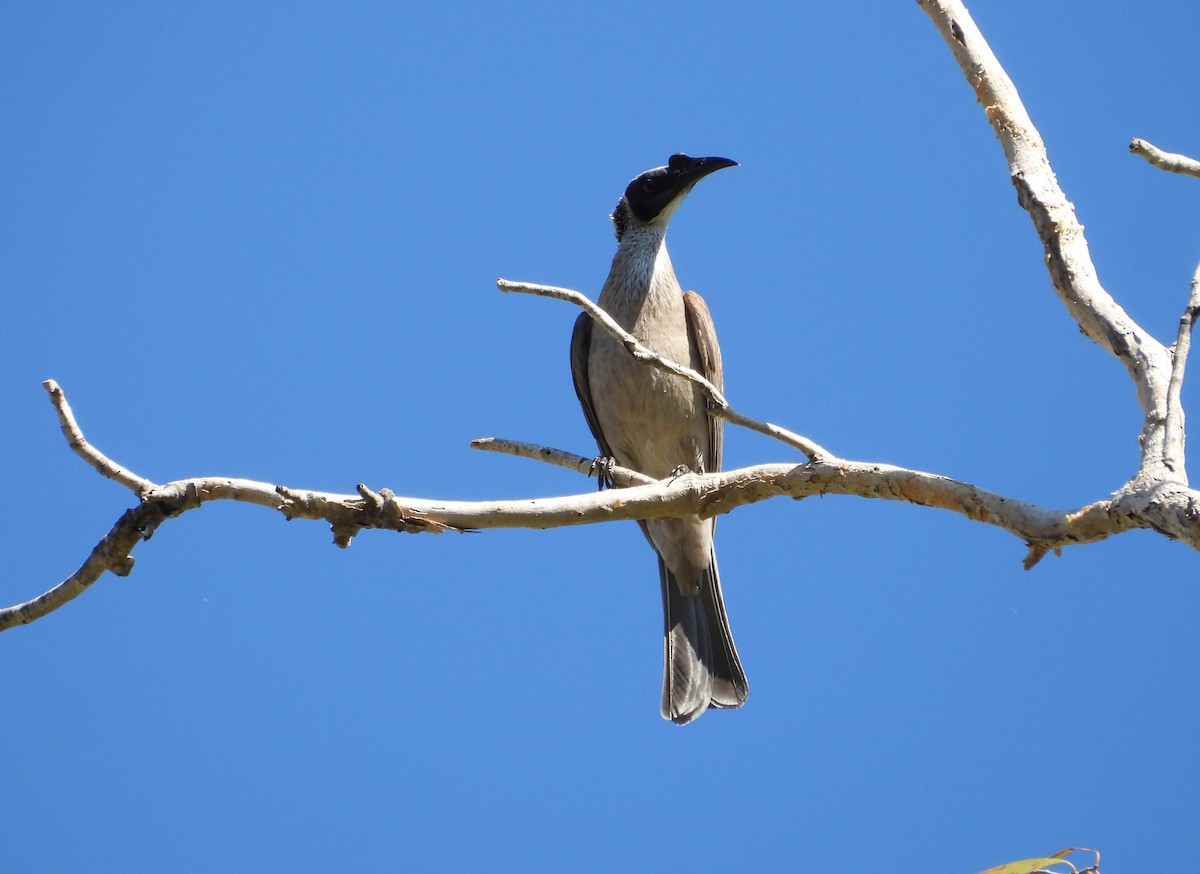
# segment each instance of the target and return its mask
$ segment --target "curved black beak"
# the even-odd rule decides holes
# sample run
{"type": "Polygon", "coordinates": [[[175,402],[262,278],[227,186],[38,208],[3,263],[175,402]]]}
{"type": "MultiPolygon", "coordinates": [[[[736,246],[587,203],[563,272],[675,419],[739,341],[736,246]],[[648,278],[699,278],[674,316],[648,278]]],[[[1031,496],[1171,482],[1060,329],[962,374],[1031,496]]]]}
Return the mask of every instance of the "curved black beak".
{"type": "Polygon", "coordinates": [[[671,155],[666,168],[674,174],[678,174],[681,182],[685,184],[693,184],[700,179],[718,170],[734,166],[738,166],[738,162],[724,157],[705,157],[693,158],[681,153],[671,155]]]}

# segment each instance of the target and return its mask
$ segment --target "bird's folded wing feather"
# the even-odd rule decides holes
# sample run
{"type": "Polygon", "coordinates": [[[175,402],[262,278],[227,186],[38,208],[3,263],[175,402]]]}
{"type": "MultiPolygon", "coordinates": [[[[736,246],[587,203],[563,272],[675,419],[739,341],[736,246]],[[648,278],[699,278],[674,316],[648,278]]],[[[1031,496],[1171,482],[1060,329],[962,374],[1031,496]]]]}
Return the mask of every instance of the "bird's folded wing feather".
{"type": "Polygon", "coordinates": [[[581,313],[575,323],[572,335],[570,351],[571,368],[574,387],[590,429],[603,456],[612,457],[613,453],[601,430],[591,394],[588,366],[593,324],[591,317],[586,313],[581,313]]]}
{"type": "MultiPolygon", "coordinates": [[[[695,291],[686,291],[684,295],[685,313],[692,346],[697,350],[700,365],[699,372],[723,393],[723,367],[714,322],[704,301],[695,291]]],[[[707,473],[721,470],[723,443],[723,421],[717,417],[709,416],[709,452],[705,461],[707,473]]]]}

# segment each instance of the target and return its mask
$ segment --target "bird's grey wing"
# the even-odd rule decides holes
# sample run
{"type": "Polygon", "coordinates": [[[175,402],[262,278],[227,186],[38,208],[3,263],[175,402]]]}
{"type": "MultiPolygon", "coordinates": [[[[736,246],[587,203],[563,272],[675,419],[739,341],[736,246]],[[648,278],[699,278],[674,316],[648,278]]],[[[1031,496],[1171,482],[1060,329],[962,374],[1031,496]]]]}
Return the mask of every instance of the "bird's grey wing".
{"type": "MultiPolygon", "coordinates": [[[[699,372],[723,393],[723,366],[714,323],[704,300],[695,291],[686,291],[684,295],[685,314],[692,347],[696,350],[699,366],[699,372]]],[[[705,472],[715,472],[721,469],[723,442],[723,420],[714,416],[709,416],[709,445],[705,465],[705,472]]]]}
{"type": "MultiPolygon", "coordinates": [[[[748,684],[733,640],[725,607],[715,555],[713,550],[704,584],[701,588],[705,605],[706,625],[711,638],[708,646],[712,678],[711,705],[718,707],[739,707],[747,700],[748,684]]],[[[692,290],[684,294],[685,313],[691,345],[694,350],[699,372],[723,393],[724,389],[722,359],[712,318],[703,299],[692,290]]],[[[721,470],[723,442],[723,419],[709,415],[709,445],[706,460],[706,473],[721,470]]]]}
{"type": "Polygon", "coordinates": [[[581,313],[575,323],[572,335],[570,350],[570,361],[574,387],[590,429],[603,456],[612,457],[613,453],[603,435],[592,399],[588,369],[593,323],[591,317],[586,313],[581,313]]]}

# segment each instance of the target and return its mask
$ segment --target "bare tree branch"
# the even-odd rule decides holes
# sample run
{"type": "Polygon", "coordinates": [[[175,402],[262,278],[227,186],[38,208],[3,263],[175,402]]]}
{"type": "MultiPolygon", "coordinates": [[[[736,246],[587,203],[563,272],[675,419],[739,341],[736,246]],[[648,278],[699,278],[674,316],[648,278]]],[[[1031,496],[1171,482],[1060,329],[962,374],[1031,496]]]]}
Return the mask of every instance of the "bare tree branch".
{"type": "Polygon", "coordinates": [[[664,358],[643,345],[631,334],[626,331],[606,312],[580,292],[559,287],[512,281],[501,278],[496,285],[502,292],[531,294],[570,302],[580,307],[591,316],[593,320],[620,342],[634,358],[689,380],[702,388],[708,396],[711,405],[710,414],[734,424],[776,439],[800,451],[814,462],[832,456],[819,445],[808,439],[779,426],[747,417],[732,408],[720,390],[699,373],[687,367],[664,358]]]}
{"type": "Polygon", "coordinates": [[[1182,482],[1187,483],[1185,447],[1186,448],[1185,416],[1181,394],[1195,318],[1200,309],[1200,264],[1192,276],[1188,305],[1181,317],[1176,340],[1171,348],[1172,364],[1167,393],[1164,452],[1164,463],[1182,482]]]}
{"type": "Polygon", "coordinates": [[[52,612],[80,595],[107,570],[124,577],[132,570],[133,562],[129,553],[139,540],[147,538],[161,520],[159,504],[144,504],[127,511],[93,550],[81,567],[63,581],[46,592],[24,603],[0,609],[0,631],[19,625],[27,624],[52,612]]]}
{"type": "MultiPolygon", "coordinates": [[[[1181,318],[1176,340],[1170,350],[1173,359],[1167,393],[1164,456],[1165,465],[1187,482],[1185,463],[1185,430],[1184,413],[1180,397],[1195,317],[1200,308],[1200,265],[1192,276],[1190,299],[1181,318]]],[[[1187,156],[1163,151],[1143,139],[1135,138],[1130,143],[1130,152],[1142,157],[1154,166],[1167,171],[1200,178],[1200,162],[1187,156]]]]}
{"type": "MultiPolygon", "coordinates": [[[[596,475],[596,459],[582,456],[544,446],[500,438],[489,437],[472,440],[470,445],[473,449],[517,456],[529,459],[543,461],[587,475],[596,475]]],[[[653,484],[655,480],[638,472],[614,464],[607,467],[603,473],[614,483],[623,486],[653,484]]]]}
{"type": "MultiPolygon", "coordinates": [[[[126,511],[78,570],[47,592],[24,603],[0,610],[0,631],[38,619],[78,596],[107,570],[125,576],[134,567],[131,552],[139,540],[148,540],[162,522],[215,500],[232,500],[275,509],[285,517],[328,521],[336,544],[345,548],[363,528],[422,533],[508,528],[549,528],[626,519],[670,518],[687,515],[716,516],[746,504],[780,496],[795,498],[834,494],[899,501],[944,509],[1001,528],[1023,539],[1031,549],[1025,563],[1030,568],[1045,554],[1069,544],[1093,542],[1134,527],[1154,528],[1200,550],[1200,494],[1172,482],[1103,500],[1073,511],[1047,509],[1008,498],[971,484],[925,472],[831,457],[806,464],[768,464],[703,475],[691,474],[607,492],[539,499],[467,502],[398,497],[385,488],[375,492],[360,484],[355,495],[333,494],[235,478],[193,478],[159,485],[129,473],[123,483],[142,498],[138,506],[126,511]]],[[[484,441],[474,445],[589,472],[590,460],[572,453],[508,441],[484,441]]],[[[102,472],[120,467],[89,444],[88,463],[102,472]]],[[[65,407],[65,395],[55,384],[46,383],[56,407],[65,407]]],[[[77,425],[65,433],[72,446],[87,443],[77,425]]],[[[645,478],[617,468],[614,475],[630,482],[645,478]]]]}
{"type": "Polygon", "coordinates": [[[58,416],[61,429],[71,449],[104,477],[111,479],[141,495],[155,487],[153,483],[125,469],[94,449],[86,440],[78,426],[73,413],[63,393],[56,382],[52,379],[43,382],[43,386],[50,395],[58,416]]]}
{"type": "Polygon", "coordinates": [[[1166,403],[1170,364],[1166,348],[1136,323],[1111,297],[1098,280],[1084,233],[1049,164],[1046,149],[1013,84],[960,0],[918,0],[952,51],[983,109],[1004,151],[1021,206],[1028,212],[1046,251],[1046,262],[1055,290],[1085,335],[1118,358],[1132,377],[1144,418],[1140,439],[1142,458],[1139,475],[1157,475],[1164,462],[1166,403]]]}
{"type": "Polygon", "coordinates": [[[1134,138],[1131,142],[1129,147],[1131,152],[1142,157],[1154,166],[1167,171],[1200,178],[1200,161],[1181,154],[1164,152],[1141,138],[1134,138]]]}

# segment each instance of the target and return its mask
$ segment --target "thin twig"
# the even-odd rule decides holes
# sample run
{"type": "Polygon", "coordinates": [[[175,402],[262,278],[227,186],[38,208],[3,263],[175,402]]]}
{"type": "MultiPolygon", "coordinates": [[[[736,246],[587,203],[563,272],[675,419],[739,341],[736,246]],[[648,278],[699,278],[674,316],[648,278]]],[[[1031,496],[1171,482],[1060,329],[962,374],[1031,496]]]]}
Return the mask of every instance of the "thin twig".
{"type": "Polygon", "coordinates": [[[691,381],[700,386],[705,392],[714,406],[726,410],[729,405],[722,392],[709,380],[694,370],[663,357],[643,345],[631,334],[626,331],[605,311],[580,292],[560,287],[513,281],[501,278],[496,281],[500,291],[508,293],[522,293],[551,298],[572,303],[584,310],[609,333],[622,344],[633,357],[691,381]]]}
{"type": "Polygon", "coordinates": [[[150,516],[158,511],[155,505],[144,504],[137,508],[126,511],[78,569],[65,579],[42,594],[23,603],[0,609],[0,631],[13,627],[30,623],[61,607],[80,595],[106,571],[111,571],[120,576],[128,575],[134,565],[129,554],[135,544],[144,537],[147,527],[152,527],[150,516]]]}
{"type": "Polygon", "coordinates": [[[1152,165],[1166,171],[1200,178],[1200,161],[1181,154],[1165,152],[1145,140],[1135,137],[1131,142],[1129,147],[1131,152],[1142,157],[1152,165]]]}
{"type": "Polygon", "coordinates": [[[634,336],[623,329],[610,315],[584,295],[571,289],[501,279],[496,282],[500,291],[510,293],[522,293],[553,298],[575,304],[589,314],[593,320],[619,341],[632,356],[639,360],[689,380],[702,388],[711,403],[709,414],[734,424],[776,439],[800,451],[812,461],[819,461],[835,457],[818,444],[783,427],[751,418],[734,410],[719,389],[699,373],[659,355],[640,343],[634,336]]]}
{"type": "MultiPolygon", "coordinates": [[[[596,474],[596,459],[587,457],[541,445],[501,438],[488,437],[472,440],[469,446],[473,449],[511,455],[524,458],[543,461],[590,476],[596,474]]],[[[655,480],[636,471],[615,465],[605,467],[603,474],[614,483],[621,486],[644,485],[653,484],[655,480]]]]}
{"type": "Polygon", "coordinates": [[[119,465],[98,451],[87,441],[77,423],[67,399],[55,380],[50,379],[43,382],[43,386],[49,394],[58,415],[61,429],[71,449],[100,474],[121,484],[141,496],[156,488],[156,484],[149,480],[139,476],[119,465]]]}

